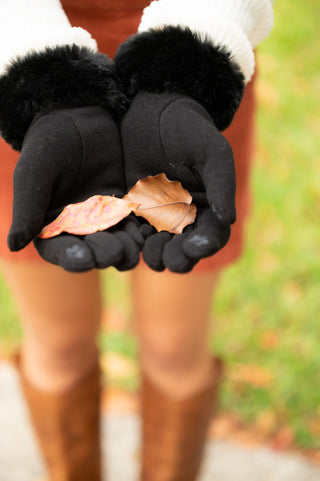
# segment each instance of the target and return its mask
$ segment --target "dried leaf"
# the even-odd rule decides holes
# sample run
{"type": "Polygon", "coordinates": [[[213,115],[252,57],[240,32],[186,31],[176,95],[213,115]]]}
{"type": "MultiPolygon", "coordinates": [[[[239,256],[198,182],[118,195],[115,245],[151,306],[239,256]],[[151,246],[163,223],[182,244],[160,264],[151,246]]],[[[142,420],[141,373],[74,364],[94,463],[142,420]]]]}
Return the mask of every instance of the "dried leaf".
{"type": "Polygon", "coordinates": [[[273,377],[272,373],[264,367],[255,365],[239,365],[234,366],[229,376],[232,381],[243,383],[251,385],[258,387],[265,387],[270,385],[272,381],[273,377]]]}
{"type": "Polygon", "coordinates": [[[96,195],[83,202],[67,205],[55,220],[43,228],[38,237],[49,238],[59,235],[62,231],[78,235],[85,235],[106,229],[115,225],[134,211],[136,215],[146,218],[158,231],[165,230],[174,233],[181,233],[185,226],[193,223],[196,216],[196,206],[192,203],[192,197],[182,186],[180,182],[168,180],[165,174],[160,174],[154,177],[149,176],[145,179],[138,181],[125,197],[121,199],[111,196],[96,195]]]}
{"type": "Polygon", "coordinates": [[[85,235],[104,230],[116,224],[129,215],[137,205],[125,199],[121,199],[111,196],[95,195],[83,202],[67,205],[55,220],[43,228],[39,235],[42,238],[50,238],[58,235],[62,232],[66,232],[78,235],[85,235]]]}
{"type": "Polygon", "coordinates": [[[318,417],[312,417],[307,423],[307,425],[312,435],[319,438],[320,436],[320,418],[318,417]]]}
{"type": "Polygon", "coordinates": [[[194,222],[196,215],[196,207],[192,202],[192,198],[189,192],[184,189],[179,181],[170,181],[165,174],[160,174],[154,177],[150,176],[137,182],[124,198],[140,205],[134,209],[134,213],[138,216],[142,216],[159,231],[165,230],[174,233],[182,233],[184,227],[194,222]]]}
{"type": "Polygon", "coordinates": [[[290,281],[285,284],[284,285],[282,289],[282,293],[284,297],[289,304],[293,305],[299,301],[303,295],[303,290],[301,285],[296,282],[292,281],[290,281]]]}
{"type": "Polygon", "coordinates": [[[278,432],[274,438],[271,443],[271,446],[274,450],[281,451],[285,450],[289,448],[293,445],[295,438],[295,434],[292,428],[288,426],[283,426],[278,432]]]}
{"type": "Polygon", "coordinates": [[[273,410],[269,409],[265,410],[264,410],[258,414],[255,425],[256,430],[265,437],[267,437],[273,434],[276,430],[278,423],[277,415],[276,414],[273,410]]]}
{"type": "Polygon", "coordinates": [[[240,423],[238,418],[235,413],[228,412],[224,412],[214,418],[210,426],[209,436],[215,438],[225,439],[237,430],[239,429],[240,423]]]}
{"type": "Polygon", "coordinates": [[[272,350],[278,347],[281,341],[279,333],[276,331],[270,330],[268,331],[262,332],[261,337],[261,344],[264,349],[268,350],[272,350]]]}
{"type": "Polygon", "coordinates": [[[102,355],[100,359],[100,364],[103,372],[107,373],[109,377],[114,378],[137,377],[137,366],[135,361],[117,353],[112,352],[102,355]]]}
{"type": "Polygon", "coordinates": [[[112,386],[108,383],[107,389],[104,390],[102,394],[102,409],[104,413],[113,414],[137,414],[139,410],[139,402],[137,394],[129,392],[123,389],[118,387],[112,386]]]}
{"type": "Polygon", "coordinates": [[[122,331],[126,329],[127,325],[127,319],[123,312],[119,309],[113,306],[105,310],[104,311],[102,316],[101,325],[102,323],[102,328],[108,331],[122,331]]]}

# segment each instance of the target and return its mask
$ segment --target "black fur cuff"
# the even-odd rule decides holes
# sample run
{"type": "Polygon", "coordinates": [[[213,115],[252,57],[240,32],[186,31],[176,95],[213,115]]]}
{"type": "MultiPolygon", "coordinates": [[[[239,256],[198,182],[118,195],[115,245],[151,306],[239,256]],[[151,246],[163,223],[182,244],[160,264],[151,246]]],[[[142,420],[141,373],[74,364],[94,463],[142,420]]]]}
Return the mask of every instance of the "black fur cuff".
{"type": "Polygon", "coordinates": [[[212,117],[218,129],[223,130],[229,126],[240,103],[244,92],[244,77],[239,67],[231,58],[231,54],[222,46],[214,46],[208,41],[202,41],[197,34],[192,32],[189,28],[167,26],[161,30],[150,30],[130,37],[125,43],[121,45],[115,57],[116,70],[126,89],[129,96],[133,97],[138,91],[143,90],[151,92],[174,92],[190,96],[203,105],[212,117]]]}
{"type": "Polygon", "coordinates": [[[30,54],[13,62],[8,69],[6,74],[0,77],[0,135],[16,150],[21,150],[22,143],[26,132],[37,113],[64,107],[73,108],[99,105],[111,109],[116,115],[121,113],[126,109],[127,103],[125,94],[120,90],[118,81],[111,60],[104,55],[95,53],[84,47],[66,45],[61,47],[51,48],[43,52],[30,54]]]}

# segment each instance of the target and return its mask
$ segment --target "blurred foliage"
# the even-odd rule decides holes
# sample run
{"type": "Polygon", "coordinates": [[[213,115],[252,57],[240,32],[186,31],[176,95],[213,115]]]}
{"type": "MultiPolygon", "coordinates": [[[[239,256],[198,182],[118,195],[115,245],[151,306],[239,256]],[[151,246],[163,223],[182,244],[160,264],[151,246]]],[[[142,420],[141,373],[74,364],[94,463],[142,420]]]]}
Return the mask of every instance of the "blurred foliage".
{"type": "Polygon", "coordinates": [[[0,355],[5,355],[15,349],[22,335],[21,328],[18,322],[18,318],[11,294],[2,277],[0,277],[0,355]]]}
{"type": "MultiPolygon", "coordinates": [[[[291,441],[302,448],[320,448],[320,240],[319,230],[320,207],[320,41],[318,25],[320,5],[318,0],[301,1],[293,0],[288,2],[275,1],[275,27],[270,37],[259,46],[257,58],[259,75],[257,89],[259,103],[258,118],[259,133],[252,179],[253,183],[253,205],[247,231],[246,251],[242,259],[224,273],[212,305],[213,323],[212,349],[224,356],[228,363],[229,370],[222,397],[222,409],[236,413],[243,421],[267,430],[271,437],[285,427],[291,441]]],[[[125,329],[102,329],[100,344],[103,352],[122,356],[129,359],[136,357],[136,342],[130,330],[130,298],[129,275],[120,275],[110,268],[104,274],[105,298],[109,305],[115,305],[126,320],[125,329]]],[[[0,278],[0,353],[17,342],[21,334],[13,304],[7,289],[0,278]]],[[[136,389],[135,373],[124,382],[129,389],[136,389]]]]}
{"type": "Polygon", "coordinates": [[[272,378],[266,386],[257,386],[253,383],[229,380],[225,387],[223,403],[225,408],[237,411],[243,419],[255,423],[263,411],[272,410],[275,415],[274,429],[286,423],[293,430],[295,441],[300,447],[320,447],[319,419],[320,415],[320,276],[320,116],[320,39],[318,25],[320,6],[318,0],[303,2],[296,0],[288,2],[275,2],[275,27],[270,37],[258,48],[258,66],[259,76],[257,90],[259,103],[258,118],[259,135],[253,175],[254,202],[247,233],[246,252],[242,259],[225,273],[215,298],[215,334],[211,344],[229,360],[231,373],[238,363],[257,365],[271,372],[272,378]]]}

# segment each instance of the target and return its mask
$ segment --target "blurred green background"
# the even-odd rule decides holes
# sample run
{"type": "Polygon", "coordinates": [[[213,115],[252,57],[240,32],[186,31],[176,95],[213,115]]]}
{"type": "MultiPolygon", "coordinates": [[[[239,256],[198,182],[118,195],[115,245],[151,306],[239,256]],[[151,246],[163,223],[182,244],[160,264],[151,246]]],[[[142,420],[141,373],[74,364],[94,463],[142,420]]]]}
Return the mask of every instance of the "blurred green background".
{"type": "MultiPolygon", "coordinates": [[[[224,273],[212,307],[214,334],[211,347],[227,359],[230,371],[222,395],[222,410],[235,413],[245,423],[265,429],[271,436],[284,427],[295,445],[301,448],[320,448],[320,156],[320,44],[319,29],[320,7],[319,0],[299,0],[279,1],[275,3],[275,27],[270,37],[259,46],[257,59],[259,74],[257,91],[259,102],[258,120],[259,134],[253,176],[254,203],[247,231],[246,251],[241,260],[224,273]]],[[[14,306],[4,282],[0,277],[0,355],[15,347],[21,335],[14,306]]],[[[115,306],[123,317],[130,320],[130,298],[128,278],[110,269],[103,274],[108,303],[115,306]]],[[[136,348],[130,329],[101,332],[101,345],[104,352],[113,352],[134,360],[136,348]]],[[[137,376],[129,376],[112,381],[134,391],[137,385],[137,376]]]]}

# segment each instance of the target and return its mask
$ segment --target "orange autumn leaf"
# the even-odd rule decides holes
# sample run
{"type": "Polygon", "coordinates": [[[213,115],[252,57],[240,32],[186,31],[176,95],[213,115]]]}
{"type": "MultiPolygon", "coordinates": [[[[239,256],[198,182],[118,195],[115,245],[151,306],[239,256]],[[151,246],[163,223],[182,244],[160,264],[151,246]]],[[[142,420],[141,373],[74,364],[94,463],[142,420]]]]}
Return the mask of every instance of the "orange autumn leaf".
{"type": "Polygon", "coordinates": [[[104,354],[100,357],[100,365],[103,372],[108,374],[108,376],[115,379],[130,377],[137,377],[138,374],[136,362],[132,359],[117,353],[112,352],[104,354]]]}
{"type": "Polygon", "coordinates": [[[278,432],[273,439],[271,443],[272,450],[273,449],[279,451],[287,450],[289,448],[293,445],[295,438],[295,433],[293,429],[291,427],[287,426],[283,426],[278,432]]]}
{"type": "Polygon", "coordinates": [[[134,393],[129,392],[119,387],[113,386],[109,384],[108,385],[107,389],[104,389],[102,395],[102,408],[103,412],[115,414],[129,414],[138,413],[139,409],[139,401],[138,396],[134,393]]]}
{"type": "Polygon", "coordinates": [[[316,437],[320,437],[320,417],[312,417],[307,423],[308,428],[312,435],[316,437]]]}
{"type": "Polygon", "coordinates": [[[109,331],[121,331],[127,328],[127,319],[124,313],[119,309],[114,306],[112,306],[106,309],[105,309],[102,315],[102,321],[101,319],[102,328],[109,331]]]}
{"type": "Polygon", "coordinates": [[[265,387],[270,385],[272,381],[273,377],[272,373],[268,370],[260,366],[254,365],[239,365],[234,366],[229,376],[232,381],[239,382],[247,384],[258,387],[265,387]]]}
{"type": "Polygon", "coordinates": [[[280,342],[280,336],[278,332],[270,330],[266,331],[261,334],[261,342],[260,340],[262,347],[266,350],[272,350],[278,347],[278,346],[280,342]]]}
{"type": "Polygon", "coordinates": [[[255,424],[255,430],[259,433],[265,437],[266,437],[270,436],[274,434],[277,428],[278,424],[278,418],[276,412],[270,409],[266,409],[266,410],[261,411],[257,416],[255,424]]]}
{"type": "Polygon", "coordinates": [[[150,176],[143,180],[139,180],[124,198],[120,199],[113,196],[96,195],[83,202],[67,205],[56,219],[41,230],[39,237],[46,239],[56,236],[63,232],[79,235],[85,235],[104,230],[115,225],[134,211],[136,215],[144,217],[159,231],[164,230],[174,233],[181,233],[185,226],[193,223],[196,216],[196,206],[192,203],[192,197],[182,186],[180,182],[168,180],[165,174],[160,174],[154,177],[150,176]]]}
{"type": "Polygon", "coordinates": [[[120,199],[112,196],[95,195],[83,202],[67,205],[55,220],[43,228],[38,236],[45,239],[56,236],[63,232],[66,232],[78,235],[85,235],[104,230],[116,224],[129,215],[137,205],[134,203],[124,199],[120,199]]]}
{"type": "Polygon", "coordinates": [[[183,188],[180,182],[176,181],[170,181],[165,174],[160,174],[156,176],[150,176],[137,182],[124,198],[139,205],[134,209],[134,213],[138,216],[142,216],[159,231],[164,230],[175,234],[182,233],[184,227],[194,222],[196,215],[196,207],[192,202],[192,197],[188,191],[183,188]]]}

